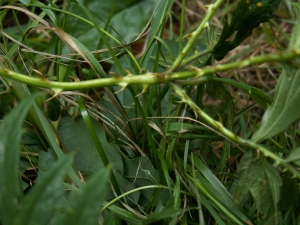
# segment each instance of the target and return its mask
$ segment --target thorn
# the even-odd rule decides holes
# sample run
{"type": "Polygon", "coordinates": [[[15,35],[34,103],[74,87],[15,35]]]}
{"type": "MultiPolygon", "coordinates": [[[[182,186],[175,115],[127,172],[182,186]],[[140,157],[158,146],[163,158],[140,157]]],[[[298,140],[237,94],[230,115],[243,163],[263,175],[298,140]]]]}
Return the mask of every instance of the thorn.
{"type": "Polygon", "coordinates": [[[52,90],[54,91],[54,95],[45,101],[49,101],[58,96],[63,90],[64,89],[53,88],[52,90]]]}
{"type": "Polygon", "coordinates": [[[39,77],[43,79],[47,79],[41,72],[35,69],[32,69],[32,71],[36,73],[39,77]]]}
{"type": "Polygon", "coordinates": [[[137,97],[145,93],[147,90],[149,86],[149,85],[146,84],[146,86],[144,83],[142,92],[135,96],[137,97]]]}
{"type": "Polygon", "coordinates": [[[118,73],[110,72],[110,74],[112,74],[114,78],[118,79],[122,79],[123,77],[117,74],[118,73]]]}
{"type": "Polygon", "coordinates": [[[131,71],[125,69],[126,73],[127,71],[127,76],[133,76],[133,73],[132,75],[131,71]]]}
{"type": "Polygon", "coordinates": [[[113,93],[116,94],[122,91],[127,87],[128,83],[123,82],[119,84],[121,87],[121,89],[113,93]]]}

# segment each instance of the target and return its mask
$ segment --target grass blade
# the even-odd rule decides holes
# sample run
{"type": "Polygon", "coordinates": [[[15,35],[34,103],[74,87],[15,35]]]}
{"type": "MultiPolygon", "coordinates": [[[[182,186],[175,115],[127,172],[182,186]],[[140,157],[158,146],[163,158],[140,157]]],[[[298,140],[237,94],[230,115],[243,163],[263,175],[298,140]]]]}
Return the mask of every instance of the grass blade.
{"type": "Polygon", "coordinates": [[[8,114],[1,123],[0,130],[0,217],[4,225],[5,224],[12,224],[12,219],[14,218],[17,208],[18,197],[19,191],[19,183],[18,166],[20,142],[22,131],[21,126],[24,119],[26,115],[34,101],[37,95],[32,95],[19,103],[19,105],[8,114]]]}

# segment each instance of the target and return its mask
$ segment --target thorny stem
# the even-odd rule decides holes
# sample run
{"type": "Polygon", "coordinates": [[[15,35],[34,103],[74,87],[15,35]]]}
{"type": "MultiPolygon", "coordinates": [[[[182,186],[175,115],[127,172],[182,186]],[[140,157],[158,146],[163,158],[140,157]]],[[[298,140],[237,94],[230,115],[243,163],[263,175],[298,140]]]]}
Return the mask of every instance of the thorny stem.
{"type": "Polygon", "coordinates": [[[185,92],[185,91],[175,84],[173,83],[169,83],[169,85],[173,88],[176,93],[176,94],[180,96],[182,101],[192,108],[197,114],[199,116],[215,129],[229,139],[234,142],[253,149],[253,150],[258,151],[265,155],[265,156],[270,158],[274,160],[275,164],[281,164],[286,169],[290,171],[293,175],[299,179],[300,179],[300,173],[291,165],[285,160],[279,157],[275,154],[266,148],[260,145],[248,140],[243,139],[224,127],[221,123],[211,118],[211,117],[198,107],[196,103],[192,101],[192,100],[185,92]]]}
{"type": "Polygon", "coordinates": [[[210,4],[206,15],[196,30],[189,35],[190,38],[182,51],[178,56],[171,67],[170,67],[169,71],[173,72],[176,71],[185,57],[194,44],[196,40],[201,33],[204,29],[204,28],[208,26],[208,23],[209,21],[212,17],[217,9],[224,0],[217,0],[214,4],[210,4]]]}
{"type": "Polygon", "coordinates": [[[180,80],[190,78],[197,78],[204,75],[209,74],[226,71],[230,70],[239,69],[252,65],[267,62],[278,62],[287,61],[300,56],[300,50],[290,50],[280,54],[274,54],[252,57],[241,61],[224,64],[220,65],[212,66],[208,66],[201,68],[197,68],[193,67],[190,71],[177,72],[171,73],[166,72],[162,73],[147,73],[139,75],[131,75],[123,77],[121,76],[116,76],[109,78],[103,78],[91,80],[76,82],[59,82],[47,80],[46,77],[38,78],[31,77],[6,69],[0,67],[0,76],[6,77],[10,79],[18,81],[25,84],[46,88],[55,89],[59,91],[68,90],[81,90],[101,87],[116,86],[120,86],[124,88],[128,85],[133,84],[147,85],[161,83],[167,83],[171,81],[180,80]]]}

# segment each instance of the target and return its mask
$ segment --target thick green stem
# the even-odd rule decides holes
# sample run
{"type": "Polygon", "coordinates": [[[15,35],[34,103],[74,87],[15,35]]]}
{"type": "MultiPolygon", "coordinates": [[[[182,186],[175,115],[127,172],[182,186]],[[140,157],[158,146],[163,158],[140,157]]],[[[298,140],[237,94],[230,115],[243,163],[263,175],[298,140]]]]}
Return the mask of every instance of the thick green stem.
{"type": "Polygon", "coordinates": [[[67,90],[80,90],[103,87],[114,86],[120,86],[124,88],[128,85],[133,84],[147,85],[161,83],[167,83],[171,81],[180,80],[190,78],[196,78],[207,74],[211,74],[230,70],[239,69],[252,65],[267,62],[278,62],[287,61],[295,58],[300,56],[300,50],[290,50],[280,54],[273,54],[261,56],[253,57],[241,61],[229,63],[221,65],[211,66],[207,66],[200,69],[198,68],[192,68],[192,70],[188,71],[169,73],[148,73],[140,75],[121,77],[123,76],[117,76],[110,78],[103,78],[97,79],[78,82],[57,82],[48,80],[45,78],[35,78],[31,77],[6,69],[0,68],[0,76],[9,78],[10,79],[18,81],[22,83],[39,87],[54,89],[58,91],[67,90]]]}

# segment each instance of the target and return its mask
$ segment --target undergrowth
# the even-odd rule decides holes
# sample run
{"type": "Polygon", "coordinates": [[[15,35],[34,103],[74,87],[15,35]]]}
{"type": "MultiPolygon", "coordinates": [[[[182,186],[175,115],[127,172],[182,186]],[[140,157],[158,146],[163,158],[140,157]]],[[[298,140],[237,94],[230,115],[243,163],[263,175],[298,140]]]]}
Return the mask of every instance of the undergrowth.
{"type": "Polygon", "coordinates": [[[212,4],[200,1],[128,0],[101,1],[91,0],[63,1],[12,0],[0,2],[0,32],[1,37],[0,80],[0,225],[51,224],[240,224],[300,224],[299,207],[299,124],[300,78],[299,69],[300,43],[299,4],[288,0],[247,0],[235,1],[217,0],[212,4]]]}

